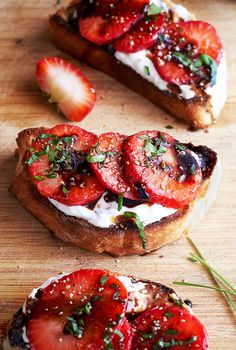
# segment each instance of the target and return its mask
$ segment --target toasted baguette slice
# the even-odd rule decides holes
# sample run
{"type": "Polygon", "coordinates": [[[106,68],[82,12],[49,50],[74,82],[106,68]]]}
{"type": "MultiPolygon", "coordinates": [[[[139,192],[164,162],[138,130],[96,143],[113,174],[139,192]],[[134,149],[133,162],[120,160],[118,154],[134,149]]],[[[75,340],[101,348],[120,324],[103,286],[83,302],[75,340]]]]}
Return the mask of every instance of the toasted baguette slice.
{"type": "MultiPolygon", "coordinates": [[[[78,22],[78,18],[83,7],[82,1],[78,0],[73,2],[66,8],[59,9],[57,13],[49,18],[49,29],[52,41],[58,48],[93,67],[109,75],[122,83],[179,119],[183,120],[195,128],[205,128],[212,124],[218,117],[224,104],[226,97],[226,66],[225,59],[222,59],[221,66],[218,73],[217,83],[214,89],[214,96],[209,95],[205,92],[199,90],[193,98],[188,99],[184,99],[175,94],[170,91],[162,91],[150,82],[143,78],[128,66],[117,60],[114,55],[107,50],[99,46],[94,45],[82,37],[76,27],[78,22]]],[[[172,10],[175,21],[179,18],[179,12],[175,12],[177,6],[169,0],[165,0],[166,5],[172,10]]],[[[194,15],[187,12],[189,19],[195,19],[194,15]]]]}
{"type": "MultiPolygon", "coordinates": [[[[128,303],[126,312],[126,316],[128,319],[132,319],[139,315],[142,312],[153,307],[164,304],[170,306],[175,304],[182,305],[192,314],[191,308],[192,304],[189,300],[183,302],[180,297],[176,294],[174,290],[159,283],[144,279],[137,278],[132,276],[124,276],[117,273],[112,274],[119,278],[126,288],[128,292],[128,303]]],[[[6,336],[3,342],[3,350],[22,350],[31,349],[27,341],[27,321],[30,316],[30,311],[37,302],[37,292],[45,287],[54,281],[57,281],[66,275],[61,273],[60,275],[50,278],[38,288],[33,290],[27,298],[22,306],[15,314],[9,324],[6,336]]]]}
{"type": "Polygon", "coordinates": [[[26,151],[28,150],[33,139],[44,132],[45,128],[34,128],[21,131],[17,137],[19,159],[16,168],[16,173],[12,180],[10,187],[10,191],[18,198],[25,208],[46,226],[51,231],[64,241],[72,243],[90,251],[98,253],[107,252],[117,256],[127,254],[143,254],[157,249],[180,238],[182,235],[187,234],[193,225],[197,223],[211,204],[215,197],[220,175],[220,163],[215,152],[204,146],[199,146],[195,147],[188,143],[188,147],[198,154],[202,164],[203,181],[196,199],[188,206],[179,209],[173,214],[145,226],[146,249],[142,248],[142,243],[136,226],[130,222],[119,225],[113,225],[106,228],[95,226],[86,220],[66,215],[55,207],[47,198],[40,195],[36,189],[30,176],[25,162],[26,151]]]}

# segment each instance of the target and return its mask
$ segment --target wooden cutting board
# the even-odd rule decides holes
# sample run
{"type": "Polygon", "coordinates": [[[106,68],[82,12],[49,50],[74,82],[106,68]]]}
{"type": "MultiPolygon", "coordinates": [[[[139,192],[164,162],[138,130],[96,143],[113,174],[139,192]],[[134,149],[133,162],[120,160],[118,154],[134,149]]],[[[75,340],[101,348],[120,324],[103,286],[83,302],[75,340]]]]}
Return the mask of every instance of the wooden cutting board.
{"type": "MultiPolygon", "coordinates": [[[[0,137],[0,155],[1,159],[0,178],[0,317],[1,330],[0,338],[2,338],[7,321],[22,303],[28,293],[51,275],[55,275],[60,271],[70,271],[77,268],[88,267],[106,268],[126,274],[131,274],[152,279],[171,286],[174,280],[185,280],[197,283],[212,283],[207,274],[199,265],[190,262],[186,258],[191,248],[186,238],[149,255],[138,257],[133,256],[116,259],[107,255],[96,255],[60,241],[54,237],[7,192],[16,162],[14,156],[16,134],[23,128],[41,126],[51,126],[66,120],[56,112],[56,107],[48,104],[36,85],[34,72],[36,62],[42,57],[52,55],[66,56],[57,50],[50,42],[47,30],[48,15],[56,10],[55,1],[41,0],[0,0],[0,116],[1,120],[0,137]]],[[[165,113],[138,95],[106,76],[84,65],[78,64],[90,79],[97,91],[98,100],[93,112],[79,125],[89,130],[100,133],[110,130],[126,133],[132,133],[139,130],[157,128],[166,131],[165,126],[170,123],[173,127],[172,134],[180,140],[209,145],[217,150],[222,160],[223,174],[216,201],[200,224],[192,231],[191,236],[207,258],[236,286],[236,117],[236,80],[235,69],[236,63],[235,30],[236,2],[232,0],[206,0],[202,1],[190,0],[182,2],[201,19],[212,22],[217,28],[221,36],[227,53],[229,72],[229,97],[219,122],[208,130],[195,132],[188,131],[186,126],[174,120],[165,113]]],[[[210,338],[210,346],[211,350],[236,349],[236,336],[235,321],[227,305],[219,293],[206,290],[186,287],[175,288],[183,298],[192,300],[195,312],[206,325],[210,338]]]]}

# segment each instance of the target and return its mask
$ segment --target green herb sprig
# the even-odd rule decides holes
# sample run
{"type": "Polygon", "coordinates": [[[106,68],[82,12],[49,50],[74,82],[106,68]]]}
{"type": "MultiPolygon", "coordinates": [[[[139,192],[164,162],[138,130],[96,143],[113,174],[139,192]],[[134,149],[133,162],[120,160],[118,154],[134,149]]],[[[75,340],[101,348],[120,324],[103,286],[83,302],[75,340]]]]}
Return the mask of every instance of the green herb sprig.
{"type": "Polygon", "coordinates": [[[135,223],[139,231],[139,237],[141,238],[142,244],[143,249],[146,249],[146,239],[145,235],[144,226],[139,217],[138,214],[137,214],[133,212],[129,212],[127,211],[123,214],[126,218],[131,219],[135,219],[135,223]]]}
{"type": "Polygon", "coordinates": [[[190,253],[188,258],[191,262],[195,263],[199,263],[204,266],[211,276],[216,285],[216,286],[212,285],[198,284],[190,282],[174,281],[173,284],[178,285],[194,287],[201,288],[209,289],[219,291],[226,300],[233,314],[236,319],[236,304],[234,300],[236,297],[236,288],[224,277],[205,259],[193,241],[189,237],[188,239],[193,247],[197,253],[190,253]]]}

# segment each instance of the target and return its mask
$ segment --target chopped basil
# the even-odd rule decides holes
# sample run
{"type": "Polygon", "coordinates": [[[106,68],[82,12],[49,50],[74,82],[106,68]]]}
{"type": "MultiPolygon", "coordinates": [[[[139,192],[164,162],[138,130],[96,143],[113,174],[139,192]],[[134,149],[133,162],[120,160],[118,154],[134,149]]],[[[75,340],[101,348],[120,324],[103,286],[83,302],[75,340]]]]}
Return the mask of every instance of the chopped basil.
{"type": "Polygon", "coordinates": [[[139,139],[148,139],[150,137],[147,135],[141,135],[140,134],[139,139]]]}
{"type": "Polygon", "coordinates": [[[181,174],[177,179],[177,181],[181,183],[182,182],[185,180],[186,176],[185,174],[181,174]]]}
{"type": "Polygon", "coordinates": [[[123,194],[120,194],[118,197],[118,211],[120,211],[121,210],[123,206],[123,202],[124,198],[123,194]]]}
{"type": "Polygon", "coordinates": [[[116,291],[113,295],[112,299],[115,300],[117,300],[119,298],[120,292],[118,291],[116,291]]]}
{"type": "Polygon", "coordinates": [[[165,330],[163,333],[166,335],[177,335],[178,333],[178,331],[171,329],[167,329],[169,330],[165,330]]]}
{"type": "Polygon", "coordinates": [[[119,289],[120,288],[119,285],[118,285],[114,283],[110,284],[109,286],[114,289],[119,289]]]}
{"type": "Polygon", "coordinates": [[[50,173],[45,176],[48,178],[56,178],[57,176],[57,174],[55,173],[50,173]]]}
{"type": "Polygon", "coordinates": [[[107,275],[103,275],[100,280],[100,283],[103,287],[104,285],[108,279],[108,276],[107,275]]]}
{"type": "Polygon", "coordinates": [[[102,163],[105,159],[106,158],[105,154],[101,154],[95,155],[88,154],[87,157],[87,161],[90,163],[102,163]]]}
{"type": "Polygon", "coordinates": [[[116,334],[120,337],[120,341],[123,341],[124,340],[124,336],[122,332],[121,332],[117,329],[115,329],[114,332],[114,334],[116,334]]]}
{"type": "Polygon", "coordinates": [[[73,139],[73,136],[68,136],[61,138],[60,142],[63,142],[67,144],[71,144],[73,139]]]}
{"type": "Polygon", "coordinates": [[[166,139],[162,133],[160,133],[159,138],[160,139],[164,142],[168,144],[167,140],[166,139]]]}
{"type": "Polygon", "coordinates": [[[110,338],[110,334],[107,332],[105,332],[103,336],[103,341],[105,345],[105,349],[109,350],[113,350],[113,347],[112,342],[110,338]]]}
{"type": "Polygon", "coordinates": [[[143,339],[150,339],[154,338],[155,334],[154,333],[150,333],[142,332],[140,333],[143,339]]]}
{"type": "Polygon", "coordinates": [[[38,176],[37,175],[33,176],[33,179],[39,181],[43,181],[46,179],[42,176],[38,176]]]}
{"type": "Polygon", "coordinates": [[[217,65],[215,61],[208,55],[206,54],[202,54],[200,57],[201,60],[204,66],[208,66],[210,70],[211,74],[211,82],[213,85],[216,84],[217,67],[217,65]]]}
{"type": "Polygon", "coordinates": [[[154,144],[153,146],[153,141],[150,139],[146,139],[144,145],[144,149],[153,156],[159,156],[165,153],[166,153],[167,149],[165,146],[161,146],[161,145],[157,148],[154,144]]]}
{"type": "Polygon", "coordinates": [[[166,316],[167,318],[171,318],[174,317],[174,314],[169,312],[167,312],[163,315],[166,316]]]}
{"type": "Polygon", "coordinates": [[[85,314],[89,315],[91,314],[92,306],[92,305],[89,301],[86,305],[85,303],[85,306],[78,308],[74,310],[75,313],[80,315],[85,313],[85,314]]]}
{"type": "Polygon", "coordinates": [[[185,341],[183,340],[176,340],[172,338],[170,341],[166,342],[162,339],[164,338],[159,339],[154,346],[153,350],[157,350],[159,349],[158,346],[162,349],[164,348],[168,348],[176,346],[182,346],[194,343],[197,339],[197,336],[194,336],[189,339],[185,341]]]}
{"type": "Polygon", "coordinates": [[[37,157],[36,153],[33,153],[31,156],[25,163],[30,166],[31,165],[32,165],[35,160],[40,160],[38,156],[37,157]]]}
{"type": "Polygon", "coordinates": [[[181,144],[177,144],[176,143],[175,148],[180,151],[184,151],[185,150],[185,146],[181,144]]]}
{"type": "Polygon", "coordinates": [[[208,55],[206,54],[201,54],[197,60],[193,60],[187,56],[179,52],[173,52],[173,57],[177,59],[182,65],[188,68],[193,72],[200,76],[202,78],[207,78],[199,68],[203,66],[205,66],[209,67],[211,76],[210,82],[214,84],[216,83],[217,65],[215,61],[208,55]]]}
{"type": "Polygon", "coordinates": [[[166,125],[165,128],[168,129],[172,129],[175,128],[171,125],[166,125]]]}
{"type": "Polygon", "coordinates": [[[145,65],[144,67],[144,71],[147,76],[150,76],[150,71],[149,67],[145,65]]]}
{"type": "Polygon", "coordinates": [[[67,317],[68,322],[65,327],[65,332],[67,332],[73,336],[80,338],[83,336],[84,328],[78,325],[77,321],[72,317],[67,317]]]}
{"type": "Polygon", "coordinates": [[[49,134],[42,134],[38,136],[39,139],[43,139],[48,138],[55,137],[55,135],[49,134]]]}
{"type": "Polygon", "coordinates": [[[93,301],[100,301],[101,299],[102,298],[98,295],[97,295],[93,297],[93,301]]]}
{"type": "Polygon", "coordinates": [[[149,7],[147,14],[148,16],[157,15],[163,12],[164,11],[163,7],[157,6],[156,4],[152,3],[151,4],[149,7]]]}
{"type": "Polygon", "coordinates": [[[61,187],[61,191],[67,196],[69,191],[68,190],[65,185],[62,185],[61,187]]]}
{"type": "Polygon", "coordinates": [[[135,212],[130,212],[126,211],[125,213],[124,211],[124,216],[129,219],[135,219],[135,223],[139,231],[139,237],[140,237],[142,241],[142,245],[143,249],[146,249],[146,239],[145,235],[144,226],[139,217],[138,214],[134,213],[135,212]]]}

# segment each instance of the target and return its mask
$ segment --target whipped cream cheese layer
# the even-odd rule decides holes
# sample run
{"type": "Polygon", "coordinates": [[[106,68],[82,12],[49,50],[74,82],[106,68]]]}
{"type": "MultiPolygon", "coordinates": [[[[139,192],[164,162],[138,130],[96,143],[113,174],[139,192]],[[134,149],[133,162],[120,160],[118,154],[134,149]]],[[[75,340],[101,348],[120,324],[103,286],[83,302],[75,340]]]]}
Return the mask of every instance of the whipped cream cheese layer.
{"type": "Polygon", "coordinates": [[[153,203],[154,204],[147,203],[143,203],[131,208],[124,206],[118,212],[118,205],[116,201],[106,202],[103,195],[98,201],[94,209],[90,209],[85,206],[69,206],[61,203],[53,199],[47,198],[58,210],[62,212],[66,215],[86,220],[90,223],[96,226],[106,228],[116,224],[116,220],[117,216],[122,215],[126,211],[133,212],[137,214],[144,225],[145,226],[154,222],[159,221],[163,218],[173,214],[178,210],[171,208],[167,208],[159,204],[153,203]]]}

